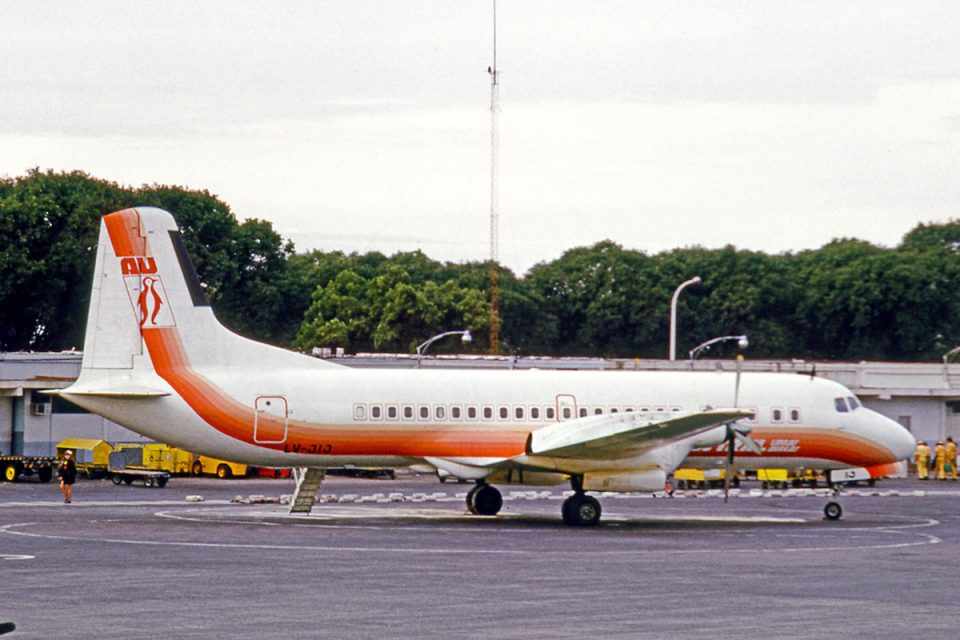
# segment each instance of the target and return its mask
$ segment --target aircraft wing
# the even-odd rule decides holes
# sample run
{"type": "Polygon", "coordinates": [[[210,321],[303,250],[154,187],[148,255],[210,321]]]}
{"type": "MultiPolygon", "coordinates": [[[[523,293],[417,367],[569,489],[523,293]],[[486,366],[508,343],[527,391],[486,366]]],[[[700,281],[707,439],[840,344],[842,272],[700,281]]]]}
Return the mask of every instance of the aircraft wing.
{"type": "Polygon", "coordinates": [[[651,420],[649,416],[637,413],[622,413],[588,417],[555,423],[531,433],[527,455],[567,458],[592,458],[613,459],[629,457],[666,444],[705,432],[716,427],[739,419],[753,417],[754,413],[744,409],[728,408],[681,414],[658,420],[651,420]]]}

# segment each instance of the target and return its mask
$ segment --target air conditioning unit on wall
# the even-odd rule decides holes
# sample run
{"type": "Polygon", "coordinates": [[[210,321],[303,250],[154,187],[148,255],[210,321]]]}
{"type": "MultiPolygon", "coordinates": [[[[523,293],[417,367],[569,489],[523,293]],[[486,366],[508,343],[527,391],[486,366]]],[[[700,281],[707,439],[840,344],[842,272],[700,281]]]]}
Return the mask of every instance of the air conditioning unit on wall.
{"type": "Polygon", "coordinates": [[[46,416],[50,414],[51,410],[51,402],[32,402],[31,405],[31,415],[36,416],[46,416]]]}

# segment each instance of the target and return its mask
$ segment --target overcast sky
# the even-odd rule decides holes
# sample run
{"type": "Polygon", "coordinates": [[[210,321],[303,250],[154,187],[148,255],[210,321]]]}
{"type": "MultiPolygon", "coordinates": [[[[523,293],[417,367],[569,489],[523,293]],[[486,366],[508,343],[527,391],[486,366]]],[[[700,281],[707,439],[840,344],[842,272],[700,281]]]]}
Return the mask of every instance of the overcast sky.
{"type": "MultiPolygon", "coordinates": [[[[892,246],[916,223],[960,217],[960,2],[764,2],[500,1],[498,39],[501,76],[501,261],[520,272],[569,248],[609,238],[631,248],[653,251],[695,244],[740,247],[775,252],[817,247],[835,237],[853,236],[892,246]]],[[[134,2],[0,2],[0,174],[20,176],[30,167],[79,170],[126,184],[169,183],[208,189],[229,203],[239,218],[266,217],[299,248],[396,251],[419,248],[436,259],[473,260],[488,256],[490,2],[134,2]]]]}

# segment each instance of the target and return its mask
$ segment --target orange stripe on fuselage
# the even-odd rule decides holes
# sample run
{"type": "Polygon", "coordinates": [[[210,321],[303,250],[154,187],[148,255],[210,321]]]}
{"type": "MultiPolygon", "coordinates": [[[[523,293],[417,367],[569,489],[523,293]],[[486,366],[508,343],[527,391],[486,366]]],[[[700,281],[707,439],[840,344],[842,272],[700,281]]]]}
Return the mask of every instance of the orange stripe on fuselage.
{"type": "MultiPolygon", "coordinates": [[[[787,429],[758,427],[751,430],[751,436],[755,441],[764,441],[764,454],[757,454],[745,448],[736,450],[736,457],[744,459],[770,458],[823,459],[861,467],[897,462],[892,452],[866,438],[836,429],[787,429]],[[787,448],[777,445],[792,441],[796,444],[787,448]]],[[[725,444],[708,449],[691,451],[690,456],[696,458],[725,457],[725,444]]]]}
{"type": "MultiPolygon", "coordinates": [[[[510,457],[524,453],[527,431],[401,428],[397,429],[346,428],[289,420],[287,426],[287,437],[284,443],[256,443],[253,438],[255,412],[253,408],[233,400],[225,392],[191,369],[176,328],[144,328],[143,337],[155,369],[204,421],[226,435],[257,446],[290,452],[363,456],[510,457]]],[[[261,439],[277,439],[283,431],[283,420],[261,413],[257,429],[261,439]]]]}

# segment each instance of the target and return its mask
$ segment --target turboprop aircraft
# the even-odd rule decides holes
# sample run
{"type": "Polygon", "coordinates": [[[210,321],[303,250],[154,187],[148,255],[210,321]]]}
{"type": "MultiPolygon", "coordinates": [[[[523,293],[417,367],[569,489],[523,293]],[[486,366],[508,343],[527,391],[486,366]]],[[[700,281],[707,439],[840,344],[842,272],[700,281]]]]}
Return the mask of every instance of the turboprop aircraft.
{"type": "Polygon", "coordinates": [[[315,489],[324,468],[348,465],[368,467],[428,466],[477,483],[467,496],[467,506],[474,514],[495,515],[503,504],[495,483],[542,484],[570,483],[574,493],[562,505],[563,520],[570,525],[594,525],[601,519],[601,505],[588,491],[657,491],[692,450],[726,444],[731,455],[739,442],[758,450],[749,432],[763,433],[770,447],[780,438],[794,443],[788,453],[823,468],[868,467],[896,462],[912,454],[915,440],[900,425],[855,403],[852,392],[829,380],[781,374],[703,372],[448,370],[380,370],[351,368],[248,340],[228,331],[215,318],[172,215],[156,208],[137,208],[112,213],[102,218],[80,377],[60,395],[77,404],[151,438],[200,453],[254,465],[307,468],[300,481],[312,476],[315,489]]]}

